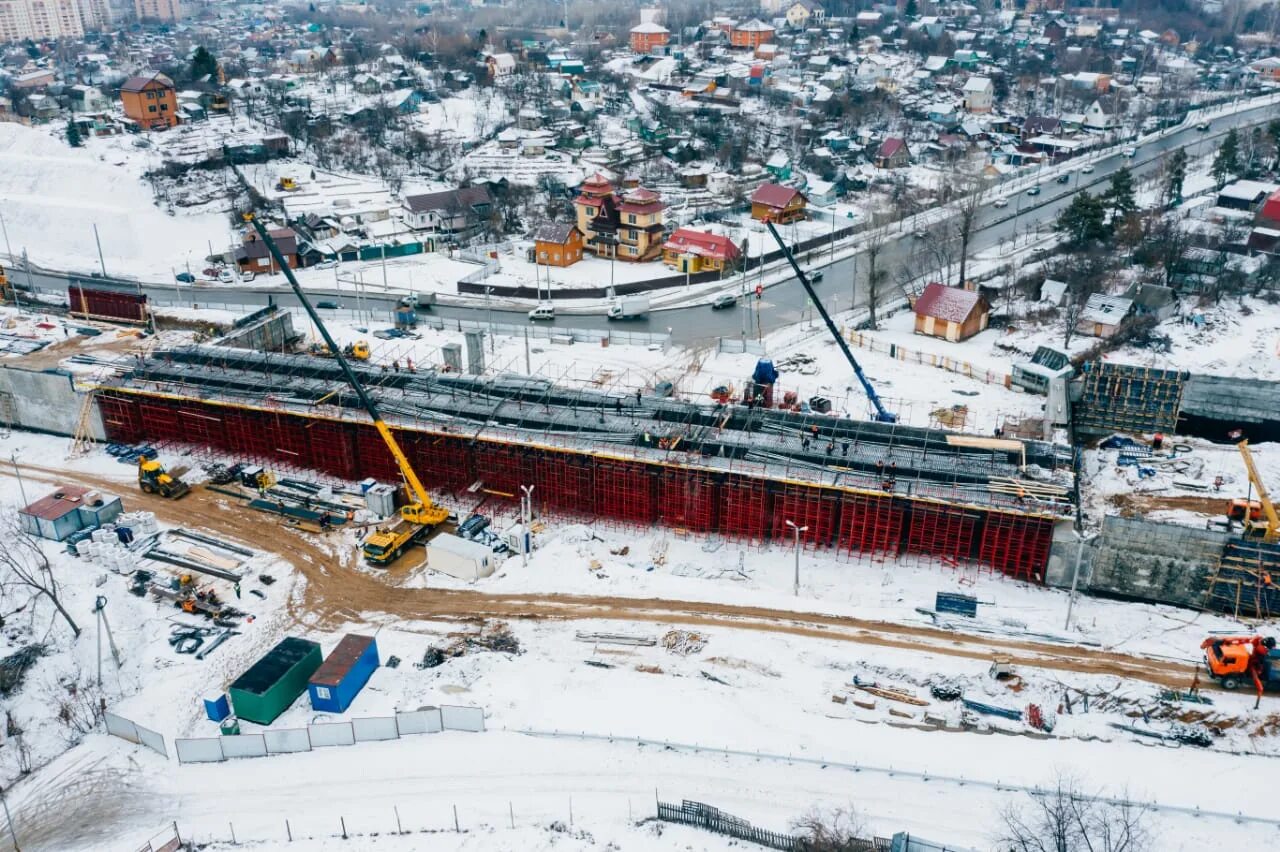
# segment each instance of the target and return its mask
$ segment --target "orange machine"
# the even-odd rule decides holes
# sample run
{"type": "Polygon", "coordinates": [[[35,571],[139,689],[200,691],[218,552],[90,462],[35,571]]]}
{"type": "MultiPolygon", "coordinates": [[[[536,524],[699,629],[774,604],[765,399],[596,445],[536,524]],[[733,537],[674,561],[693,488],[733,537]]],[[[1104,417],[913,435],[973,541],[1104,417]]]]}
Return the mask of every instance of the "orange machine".
{"type": "Polygon", "coordinates": [[[1258,698],[1254,709],[1259,705],[1262,693],[1266,687],[1276,685],[1280,675],[1280,659],[1275,658],[1276,639],[1259,635],[1242,637],[1211,637],[1204,640],[1201,645],[1210,677],[1220,683],[1224,689],[1234,689],[1245,681],[1246,677],[1253,681],[1258,698]]]}

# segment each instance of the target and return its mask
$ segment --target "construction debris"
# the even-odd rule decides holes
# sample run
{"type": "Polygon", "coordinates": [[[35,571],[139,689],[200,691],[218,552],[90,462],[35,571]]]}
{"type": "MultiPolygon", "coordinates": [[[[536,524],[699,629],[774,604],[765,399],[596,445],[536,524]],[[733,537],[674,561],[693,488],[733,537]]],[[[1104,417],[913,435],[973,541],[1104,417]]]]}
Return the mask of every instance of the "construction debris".
{"type": "Polygon", "coordinates": [[[450,634],[452,641],[445,647],[430,646],[427,650],[422,661],[414,665],[420,669],[433,668],[443,664],[447,659],[460,657],[475,649],[518,655],[522,652],[519,643],[505,622],[486,622],[478,632],[461,634],[450,634]]]}
{"type": "Polygon", "coordinates": [[[707,640],[696,632],[674,629],[667,632],[662,638],[663,647],[670,652],[684,656],[688,656],[700,652],[705,648],[707,640]]]}
{"type": "Polygon", "coordinates": [[[885,699],[910,704],[916,706],[928,706],[930,702],[902,689],[881,686],[873,682],[862,681],[856,675],[852,685],[857,689],[885,699]]]}
{"type": "Polygon", "coordinates": [[[656,639],[651,637],[620,634],[577,632],[574,637],[579,641],[600,644],[610,644],[651,647],[656,645],[656,639]]]}
{"type": "Polygon", "coordinates": [[[962,703],[966,708],[985,715],[992,715],[1016,721],[1020,721],[1023,715],[1022,711],[1015,709],[1001,707],[980,702],[964,698],[961,698],[962,703]]]}
{"type": "Polygon", "coordinates": [[[0,660],[0,695],[8,696],[13,692],[20,688],[27,672],[39,659],[47,654],[47,648],[41,644],[30,644],[0,660]]]}

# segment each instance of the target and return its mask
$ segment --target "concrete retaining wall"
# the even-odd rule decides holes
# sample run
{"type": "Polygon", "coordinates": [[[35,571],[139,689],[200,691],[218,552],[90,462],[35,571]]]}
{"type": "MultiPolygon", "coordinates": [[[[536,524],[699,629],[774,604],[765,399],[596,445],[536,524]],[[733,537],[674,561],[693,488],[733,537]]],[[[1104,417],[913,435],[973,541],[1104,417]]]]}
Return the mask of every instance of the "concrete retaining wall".
{"type": "MultiPolygon", "coordinates": [[[[0,394],[7,395],[7,399],[0,399],[0,412],[5,401],[10,403],[13,426],[34,431],[72,436],[76,430],[85,394],[74,389],[71,374],[61,370],[35,371],[7,365],[0,372],[0,394]]],[[[106,435],[99,406],[94,406],[91,411],[89,433],[96,440],[105,440],[106,435]]]]}
{"type": "MultiPolygon", "coordinates": [[[[1229,537],[1225,532],[1112,516],[1105,519],[1102,535],[1095,541],[1091,557],[1082,567],[1081,588],[1093,593],[1184,606],[1199,607],[1204,605],[1210,580],[1219,563],[1229,537]]],[[[1069,585],[1071,563],[1063,559],[1068,572],[1066,578],[1069,585]]],[[[1064,549],[1074,558],[1074,543],[1064,549]]]]}
{"type": "Polygon", "coordinates": [[[273,310],[255,321],[242,327],[237,327],[215,343],[219,345],[241,349],[250,349],[260,351],[282,351],[298,336],[293,328],[292,316],[288,311],[273,310]]]}

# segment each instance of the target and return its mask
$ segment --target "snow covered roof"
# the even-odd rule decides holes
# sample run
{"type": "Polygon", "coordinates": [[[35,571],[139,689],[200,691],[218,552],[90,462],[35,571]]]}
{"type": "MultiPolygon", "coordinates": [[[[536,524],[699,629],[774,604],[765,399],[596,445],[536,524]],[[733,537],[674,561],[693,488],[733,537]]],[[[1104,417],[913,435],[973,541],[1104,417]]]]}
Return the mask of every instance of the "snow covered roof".
{"type": "Polygon", "coordinates": [[[977,76],[973,76],[968,79],[963,88],[963,92],[984,92],[989,91],[992,87],[992,82],[989,78],[977,76]]]}
{"type": "Polygon", "coordinates": [[[639,24],[630,30],[631,33],[642,34],[664,34],[669,33],[669,30],[663,26],[651,21],[639,24]]]}
{"type": "Polygon", "coordinates": [[[1107,325],[1117,325],[1127,316],[1133,305],[1133,299],[1102,294],[1095,294],[1090,296],[1081,314],[1079,322],[1084,323],[1097,323],[1107,325]]]}
{"type": "Polygon", "coordinates": [[[917,315],[958,323],[963,323],[979,303],[981,296],[977,291],[965,290],[947,286],[938,282],[930,282],[916,300],[914,311],[917,315]]]}

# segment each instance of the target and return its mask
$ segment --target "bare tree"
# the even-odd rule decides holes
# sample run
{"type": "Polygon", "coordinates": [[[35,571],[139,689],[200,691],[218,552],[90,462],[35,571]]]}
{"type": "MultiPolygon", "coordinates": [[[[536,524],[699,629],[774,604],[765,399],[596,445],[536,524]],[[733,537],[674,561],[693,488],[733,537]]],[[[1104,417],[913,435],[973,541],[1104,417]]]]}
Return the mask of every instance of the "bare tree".
{"type": "Polygon", "coordinates": [[[11,511],[5,514],[0,523],[0,531],[7,545],[0,549],[0,595],[27,594],[32,598],[42,596],[48,599],[69,625],[75,637],[79,637],[81,630],[61,601],[59,586],[53,573],[50,562],[37,539],[22,526],[17,514],[11,511]]]}
{"type": "Polygon", "coordinates": [[[1109,277],[1110,269],[1107,257],[1103,250],[1096,249],[1066,255],[1049,269],[1050,276],[1066,283],[1065,300],[1062,312],[1064,322],[1063,347],[1068,347],[1077,330],[1078,323],[1091,296],[1105,291],[1105,284],[1109,277]]]}
{"type": "Polygon", "coordinates": [[[969,247],[974,233],[983,194],[982,174],[971,164],[966,163],[957,168],[953,175],[952,189],[957,197],[954,203],[955,213],[951,218],[950,226],[958,243],[959,261],[958,286],[965,287],[969,247]]]}
{"type": "Polygon", "coordinates": [[[855,808],[850,806],[826,809],[814,808],[792,822],[791,830],[799,839],[798,849],[802,852],[860,852],[874,848],[873,843],[865,838],[867,833],[863,819],[855,808]]]}
{"type": "Polygon", "coordinates": [[[888,271],[881,263],[881,256],[886,243],[883,231],[871,230],[865,243],[866,264],[867,270],[865,280],[868,315],[868,326],[872,329],[878,328],[877,310],[883,295],[882,288],[888,277],[888,271]]]}
{"type": "Polygon", "coordinates": [[[1030,801],[1006,806],[1000,814],[999,848],[1011,852],[1145,852],[1153,847],[1153,839],[1148,828],[1148,808],[1122,797],[1116,801],[1108,801],[1084,792],[1072,778],[1059,775],[1051,789],[1030,794],[1030,801]]]}

